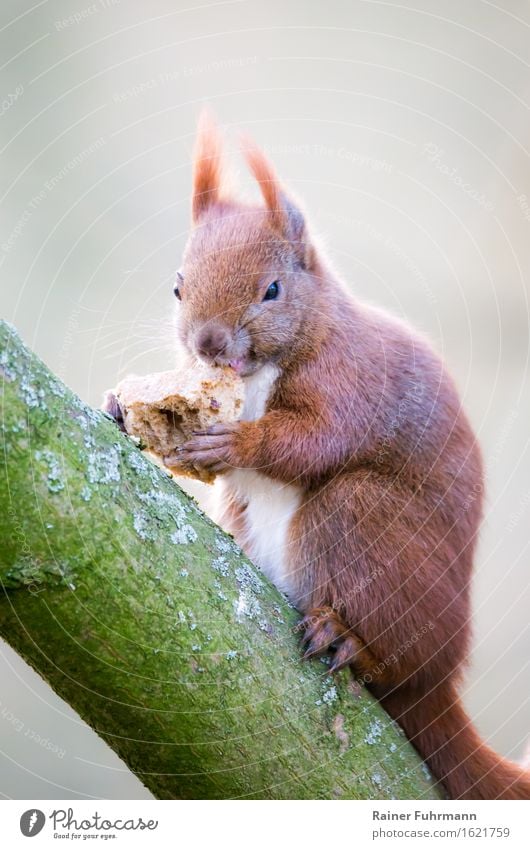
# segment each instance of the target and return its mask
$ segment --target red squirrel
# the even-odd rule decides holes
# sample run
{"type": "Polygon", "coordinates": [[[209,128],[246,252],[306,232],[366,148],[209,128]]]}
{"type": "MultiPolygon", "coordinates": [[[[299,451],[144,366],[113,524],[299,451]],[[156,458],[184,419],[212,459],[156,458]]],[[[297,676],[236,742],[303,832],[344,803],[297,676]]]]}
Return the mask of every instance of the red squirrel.
{"type": "Polygon", "coordinates": [[[530,774],[498,756],[480,739],[460,701],[458,689],[470,644],[470,577],[482,511],[483,471],[480,451],[452,380],[428,343],[406,325],[382,311],[358,302],[334,273],[311,236],[300,207],[284,189],[267,157],[250,141],[243,152],[263,196],[263,205],[243,204],[226,193],[223,180],[222,137],[210,117],[201,118],[194,157],[192,214],[193,226],[175,288],[180,339],[190,354],[216,365],[230,365],[244,378],[246,395],[242,420],[198,433],[179,450],[179,460],[219,473],[221,524],[233,534],[248,554],[302,612],[305,658],[329,654],[332,671],[350,666],[400,725],[452,799],[530,799],[530,774]]]}

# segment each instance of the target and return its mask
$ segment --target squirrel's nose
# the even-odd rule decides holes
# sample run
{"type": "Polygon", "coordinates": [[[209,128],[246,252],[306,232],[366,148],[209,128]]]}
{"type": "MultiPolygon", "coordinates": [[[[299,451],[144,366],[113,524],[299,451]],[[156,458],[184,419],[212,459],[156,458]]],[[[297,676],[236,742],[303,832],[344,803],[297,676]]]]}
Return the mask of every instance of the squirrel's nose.
{"type": "Polygon", "coordinates": [[[220,326],[210,326],[205,327],[199,332],[196,344],[197,352],[204,357],[213,359],[223,353],[228,345],[230,338],[227,330],[220,326]]]}

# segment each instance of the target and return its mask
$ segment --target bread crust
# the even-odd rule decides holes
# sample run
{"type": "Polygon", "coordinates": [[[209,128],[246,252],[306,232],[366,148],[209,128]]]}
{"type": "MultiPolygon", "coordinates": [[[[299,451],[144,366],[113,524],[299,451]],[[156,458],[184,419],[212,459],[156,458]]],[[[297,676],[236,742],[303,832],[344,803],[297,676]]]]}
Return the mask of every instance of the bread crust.
{"type": "MultiPolygon", "coordinates": [[[[239,419],[243,406],[243,382],[231,368],[214,368],[202,363],[190,363],[178,369],[142,376],[132,374],[123,379],[113,392],[119,404],[125,430],[128,434],[139,438],[151,454],[162,460],[171,455],[192,436],[195,431],[204,430],[215,424],[235,421],[239,419]]],[[[183,462],[164,466],[174,475],[191,477],[206,483],[212,483],[216,475],[208,470],[191,467],[183,462]]]]}

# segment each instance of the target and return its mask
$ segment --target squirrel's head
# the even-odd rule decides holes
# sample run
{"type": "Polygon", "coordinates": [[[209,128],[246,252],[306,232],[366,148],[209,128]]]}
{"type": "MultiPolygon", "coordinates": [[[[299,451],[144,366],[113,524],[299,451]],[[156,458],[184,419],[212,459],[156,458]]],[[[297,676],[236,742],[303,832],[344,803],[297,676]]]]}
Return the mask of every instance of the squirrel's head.
{"type": "Polygon", "coordinates": [[[219,130],[205,113],[200,121],[195,151],[192,210],[193,226],[175,286],[175,294],[179,302],[177,323],[182,342],[192,354],[214,365],[230,365],[243,376],[248,376],[267,363],[282,363],[312,344],[322,296],[315,249],[310,242],[304,217],[298,207],[283,190],[270,163],[254,144],[246,141],[244,155],[259,186],[265,203],[260,206],[245,205],[225,195],[222,173],[222,145],[219,130]]]}

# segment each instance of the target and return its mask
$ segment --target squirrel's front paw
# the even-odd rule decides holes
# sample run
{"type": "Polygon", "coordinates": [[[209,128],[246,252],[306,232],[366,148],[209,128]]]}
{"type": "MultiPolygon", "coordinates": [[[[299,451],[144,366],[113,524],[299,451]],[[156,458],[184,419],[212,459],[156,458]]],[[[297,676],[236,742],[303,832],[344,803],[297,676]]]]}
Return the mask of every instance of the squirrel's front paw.
{"type": "Polygon", "coordinates": [[[229,469],[238,467],[237,436],[240,430],[240,424],[236,422],[231,424],[216,424],[203,431],[195,431],[193,437],[176,450],[174,454],[164,457],[164,461],[167,466],[182,464],[216,473],[220,473],[229,469]]]}

